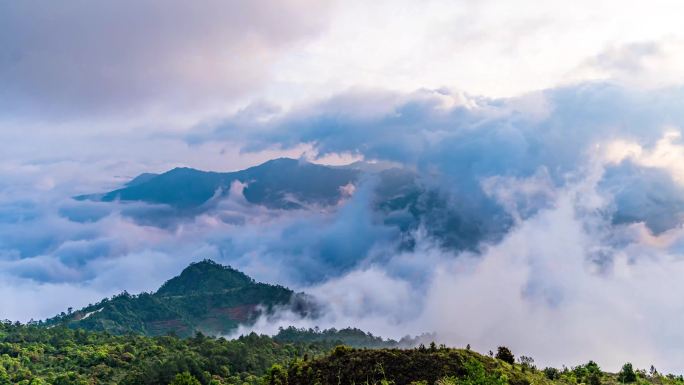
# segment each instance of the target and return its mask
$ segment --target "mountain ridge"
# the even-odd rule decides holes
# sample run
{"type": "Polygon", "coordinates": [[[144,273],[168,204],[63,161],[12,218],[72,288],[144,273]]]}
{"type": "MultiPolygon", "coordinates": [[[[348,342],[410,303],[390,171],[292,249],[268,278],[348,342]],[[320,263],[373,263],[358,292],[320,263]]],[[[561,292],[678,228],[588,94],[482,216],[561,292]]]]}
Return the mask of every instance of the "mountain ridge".
{"type": "Polygon", "coordinates": [[[185,167],[178,167],[158,175],[140,175],[132,180],[132,185],[104,193],[76,196],[80,200],[138,202],[165,206],[162,210],[146,217],[134,210],[125,213],[141,223],[164,227],[175,225],[174,219],[192,217],[213,210],[221,199],[228,196],[235,181],[242,184],[241,193],[247,203],[277,210],[302,210],[336,205],[354,193],[355,188],[364,183],[372,188],[369,205],[373,212],[373,220],[396,230],[399,248],[410,251],[415,245],[415,232],[422,228],[445,249],[476,251],[482,242],[494,242],[500,239],[513,222],[512,218],[503,208],[492,202],[463,200],[442,186],[432,184],[414,170],[389,163],[354,163],[344,166],[326,166],[289,158],[277,158],[243,170],[228,173],[201,170],[185,167]]]}
{"type": "Polygon", "coordinates": [[[354,169],[329,167],[289,158],[277,158],[246,169],[232,172],[205,171],[187,167],[177,167],[160,174],[143,173],[134,178],[122,187],[105,193],[87,194],[73,197],[78,200],[113,201],[141,201],[149,203],[164,204],[180,210],[191,210],[199,208],[217,194],[226,195],[230,190],[232,183],[239,182],[244,184],[243,195],[248,202],[278,209],[294,209],[301,208],[303,204],[311,204],[316,203],[333,204],[342,197],[341,187],[356,181],[361,171],[354,169]]]}

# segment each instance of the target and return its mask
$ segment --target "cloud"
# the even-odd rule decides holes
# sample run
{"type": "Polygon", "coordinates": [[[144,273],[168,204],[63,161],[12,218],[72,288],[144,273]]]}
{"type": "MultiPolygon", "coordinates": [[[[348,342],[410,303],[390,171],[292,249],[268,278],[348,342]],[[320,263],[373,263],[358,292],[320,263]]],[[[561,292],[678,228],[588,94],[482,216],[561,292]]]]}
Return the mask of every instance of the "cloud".
{"type": "Polygon", "coordinates": [[[625,141],[617,141],[610,143],[610,147],[606,148],[606,155],[608,160],[614,163],[619,163],[625,160],[631,161],[640,166],[662,170],[669,173],[674,180],[681,184],[684,184],[684,152],[681,143],[681,130],[674,128],[665,132],[662,138],[657,141],[652,149],[646,149],[638,143],[625,141]]]}
{"type": "MultiPolygon", "coordinates": [[[[303,288],[330,306],[321,318],[314,320],[300,319],[288,313],[274,318],[260,320],[251,330],[274,333],[278,326],[296,325],[300,327],[334,327],[359,326],[376,334],[397,338],[407,334],[420,334],[426,331],[435,332],[435,340],[455,346],[472,345],[475,350],[484,351],[503,345],[511,347],[515,353],[534,356],[538,365],[577,365],[592,359],[610,371],[629,361],[643,368],[655,363],[664,371],[680,372],[682,359],[678,341],[684,337],[673,320],[682,317],[681,307],[671,305],[678,303],[684,234],[681,226],[655,236],[641,224],[614,225],[602,213],[612,201],[598,186],[602,170],[590,172],[577,181],[562,188],[555,188],[551,204],[518,223],[501,242],[486,248],[480,255],[448,252],[423,238],[415,251],[404,253],[388,263],[361,267],[338,278],[303,288]],[[428,274],[415,276],[397,267],[411,262],[428,274]]],[[[527,189],[535,180],[521,180],[516,188],[527,189]]]]}
{"type": "Polygon", "coordinates": [[[421,91],[411,95],[354,93],[307,106],[249,127],[228,119],[208,137],[242,133],[255,150],[266,144],[308,143],[320,153],[350,151],[367,159],[392,160],[418,172],[421,182],[447,194],[445,218],[464,216],[468,222],[500,223],[500,217],[512,220],[501,229],[483,227],[485,232],[501,232],[500,238],[485,238],[474,252],[444,247],[425,231],[440,223],[423,220],[417,232],[415,248],[383,257],[372,253],[342,277],[300,287],[332,305],[320,320],[297,320],[289,317],[256,325],[257,330],[271,330],[277,325],[336,327],[359,325],[375,333],[392,337],[435,331],[439,340],[461,346],[469,343],[483,352],[505,343],[521,354],[531,354],[543,364],[574,365],[594,359],[613,371],[628,360],[644,367],[654,363],[667,370],[682,370],[676,344],[680,336],[671,320],[681,317],[671,287],[679,287],[677,273],[682,267],[682,209],[679,159],[683,148],[679,138],[683,121],[679,105],[682,89],[642,91],[605,84],[589,84],[545,91],[531,99],[537,106],[514,99],[471,98],[469,103],[443,104],[445,91],[421,91]],[[360,106],[372,105],[355,115],[354,101],[360,106]]]}
{"type": "MultiPolygon", "coordinates": [[[[489,195],[497,193],[488,190],[496,180],[526,178],[543,172],[550,186],[562,186],[604,153],[616,167],[627,158],[634,159],[638,166],[666,169],[678,178],[681,148],[675,140],[684,120],[678,101],[683,93],[680,87],[643,92],[605,83],[595,83],[554,89],[510,99],[491,99],[466,96],[446,90],[423,90],[407,95],[385,92],[354,91],[262,120],[243,120],[239,114],[228,118],[211,131],[189,138],[193,142],[238,137],[247,144],[245,150],[254,151],[271,146],[289,147],[307,143],[318,154],[352,153],[364,158],[395,162],[419,171],[422,184],[442,192],[452,211],[448,215],[462,218],[463,223],[477,223],[470,232],[495,235],[504,232],[511,222],[501,204],[489,195]]],[[[662,183],[673,184],[670,177],[662,183]]]]}
{"type": "Polygon", "coordinates": [[[684,78],[678,70],[684,63],[684,57],[682,53],[684,42],[680,37],[670,36],[662,39],[647,41],[631,42],[620,44],[611,44],[595,56],[589,58],[572,72],[577,76],[588,79],[606,79],[626,85],[648,89],[661,88],[667,86],[684,84],[684,78]]]}
{"type": "Polygon", "coordinates": [[[409,1],[312,1],[304,0],[240,2],[210,1],[191,6],[179,1],[161,2],[153,0],[92,3],[75,0],[64,2],[58,7],[46,0],[1,5],[0,12],[0,68],[2,121],[87,121],[95,126],[103,116],[121,126],[124,119],[151,121],[163,132],[183,118],[187,124],[257,100],[268,99],[287,106],[340,93],[350,88],[389,89],[404,93],[423,87],[436,88],[447,86],[490,97],[509,97],[532,91],[592,79],[609,79],[628,83],[637,71],[640,84],[681,85],[681,34],[676,16],[677,3],[670,0],[626,6],[617,0],[605,1],[600,5],[584,0],[570,6],[557,1],[540,4],[528,0],[511,7],[494,0],[477,2],[432,0],[419,4],[409,1]]]}
{"type": "Polygon", "coordinates": [[[325,24],[328,4],[316,1],[276,1],[236,2],[210,1],[198,6],[179,1],[163,2],[156,1],[86,2],[74,0],[57,5],[49,1],[3,3],[0,8],[0,81],[3,85],[0,95],[3,118],[72,118],[107,112],[116,116],[132,114],[164,114],[207,109],[236,100],[262,85],[269,76],[271,63],[285,50],[318,33],[325,24]]]}
{"type": "MultiPolygon", "coordinates": [[[[643,367],[655,363],[670,370],[681,370],[679,353],[668,341],[679,338],[664,319],[676,319],[680,310],[669,305],[679,283],[674,272],[682,269],[681,246],[674,243],[643,242],[639,234],[642,225],[612,226],[601,213],[610,200],[596,188],[597,175],[588,175],[586,179],[558,191],[553,205],[522,222],[511,231],[501,243],[488,249],[480,259],[462,259],[442,264],[429,292],[423,320],[446,339],[463,344],[468,342],[478,349],[489,349],[499,343],[505,343],[554,365],[575,364],[593,358],[610,369],[617,369],[623,362],[632,361],[643,367]],[[606,267],[599,255],[610,259],[611,266],[606,267]]],[[[680,225],[661,238],[682,237],[680,225]]]]}
{"type": "MultiPolygon", "coordinates": [[[[610,77],[576,69],[611,47],[650,42],[660,45],[670,40],[684,38],[676,15],[682,5],[672,0],[658,0],[653,3],[635,3],[627,5],[617,0],[592,1],[580,0],[570,4],[560,1],[544,2],[525,0],[509,4],[496,0],[470,1],[429,0],[421,2],[380,0],[370,4],[365,1],[347,1],[334,4],[330,22],[324,33],[281,59],[278,70],[266,92],[268,96],[288,103],[325,97],[353,87],[388,89],[406,93],[423,87],[432,89],[448,86],[471,93],[495,98],[516,96],[524,93],[590,80],[611,78],[616,81],[629,81],[628,76],[610,77]]],[[[648,77],[660,86],[681,84],[677,62],[669,60],[667,75],[659,71],[660,65],[645,67],[648,77]]],[[[667,52],[676,54],[682,50],[674,47],[667,52]]]]}

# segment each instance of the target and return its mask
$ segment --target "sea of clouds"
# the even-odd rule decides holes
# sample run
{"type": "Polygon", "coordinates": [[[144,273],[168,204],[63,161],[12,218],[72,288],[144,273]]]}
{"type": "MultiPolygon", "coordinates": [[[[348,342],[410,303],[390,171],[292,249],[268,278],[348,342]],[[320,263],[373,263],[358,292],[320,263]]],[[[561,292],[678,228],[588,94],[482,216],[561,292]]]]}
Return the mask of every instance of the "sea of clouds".
{"type": "MultiPolygon", "coordinates": [[[[169,136],[138,135],[127,151],[113,140],[110,147],[85,151],[85,159],[5,156],[0,164],[0,317],[15,320],[41,319],[122,292],[152,291],[193,261],[209,258],[241,269],[258,280],[282,284],[314,295],[327,309],[318,320],[300,319],[288,313],[260,321],[251,329],[274,333],[279,326],[357,327],[390,338],[434,332],[439,342],[486,351],[503,344],[520,354],[533,355],[541,364],[572,365],[593,359],[610,370],[629,360],[642,367],[657,363],[659,370],[682,370],[684,334],[678,322],[684,315],[682,274],[684,270],[684,144],[682,140],[684,89],[635,90],[608,83],[589,83],[540,91],[509,99],[488,99],[446,90],[420,90],[410,94],[373,90],[353,90],[286,110],[258,103],[227,117],[169,136]],[[385,225],[374,208],[375,178],[362,178],[351,195],[332,207],[289,211],[268,209],[246,203],[239,183],[211,209],[194,216],[176,216],[170,208],[139,203],[74,201],[71,196],[113,189],[140,171],[162,171],[182,157],[192,165],[214,165],[228,147],[238,149],[241,161],[255,163],[280,154],[321,158],[337,157],[389,162],[417,173],[420,182],[446,197],[450,214],[479,230],[476,248],[447,247],[431,234],[427,222],[414,231],[415,247],[399,248],[402,236],[395,226],[385,225]]],[[[85,137],[67,145],[88,147],[101,139],[85,137]]]]}

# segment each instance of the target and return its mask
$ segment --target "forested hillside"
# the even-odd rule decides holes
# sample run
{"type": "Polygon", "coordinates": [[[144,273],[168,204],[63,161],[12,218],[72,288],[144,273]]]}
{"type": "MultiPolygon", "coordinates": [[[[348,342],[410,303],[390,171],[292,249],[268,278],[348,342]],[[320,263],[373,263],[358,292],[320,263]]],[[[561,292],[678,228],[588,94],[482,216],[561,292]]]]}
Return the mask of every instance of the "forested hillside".
{"type": "Polygon", "coordinates": [[[184,339],[173,336],[152,337],[131,335],[117,336],[106,333],[72,329],[62,326],[47,328],[36,325],[0,323],[0,385],[18,384],[25,385],[153,384],[234,385],[307,385],[311,384],[448,385],[564,385],[587,384],[684,385],[682,376],[662,375],[654,367],[649,371],[635,369],[627,363],[618,374],[604,373],[594,361],[567,369],[536,368],[531,358],[522,356],[517,359],[507,348],[500,348],[495,355],[487,356],[465,349],[453,349],[432,344],[409,349],[383,348],[371,349],[334,346],[352,336],[357,345],[370,344],[377,346],[392,346],[397,342],[383,340],[355,329],[318,331],[312,330],[284,329],[275,337],[252,334],[233,340],[198,335],[184,339]]]}
{"type": "Polygon", "coordinates": [[[491,351],[489,357],[467,349],[455,349],[433,344],[426,347],[422,345],[412,349],[356,349],[338,345],[329,355],[311,360],[296,360],[286,367],[277,365],[269,372],[268,383],[295,385],[322,384],[437,385],[547,385],[557,384],[568,385],[582,384],[593,385],[641,384],[676,385],[684,384],[682,376],[662,375],[653,367],[650,371],[636,370],[628,362],[617,374],[603,372],[597,363],[592,361],[569,368],[537,368],[532,357],[523,356],[516,358],[508,348],[499,347],[496,354],[491,351]]]}
{"type": "Polygon", "coordinates": [[[169,384],[177,373],[188,372],[203,384],[257,384],[259,376],[263,375],[274,363],[286,364],[297,357],[321,355],[332,347],[323,343],[298,344],[279,342],[270,337],[253,334],[230,341],[197,335],[193,338],[183,339],[171,336],[149,337],[132,335],[116,336],[105,333],[76,330],[61,326],[50,328],[5,323],[0,325],[0,384],[57,384],[169,384]]]}
{"type": "Polygon", "coordinates": [[[205,260],[190,265],[178,276],[167,281],[157,292],[134,295],[123,293],[76,311],[64,313],[45,322],[49,326],[65,324],[72,328],[101,331],[117,334],[133,333],[154,336],[172,333],[181,336],[192,336],[198,331],[210,334],[228,334],[241,324],[251,324],[260,314],[272,312],[275,307],[286,307],[303,315],[315,310],[304,294],[297,294],[289,289],[280,286],[258,283],[246,275],[234,269],[221,265],[209,260],[205,260]]]}
{"type": "Polygon", "coordinates": [[[200,334],[184,339],[173,336],[148,337],[137,335],[116,336],[108,333],[87,331],[60,326],[49,328],[38,325],[23,325],[7,321],[0,324],[0,385],[17,384],[54,384],[58,385],[77,384],[169,384],[177,374],[186,372],[202,384],[262,384],[262,378],[275,363],[283,366],[302,358],[313,358],[325,355],[338,344],[347,344],[357,346],[395,346],[398,342],[384,340],[356,329],[330,330],[303,330],[291,328],[282,331],[274,337],[252,334],[233,340],[209,337],[200,334]]]}

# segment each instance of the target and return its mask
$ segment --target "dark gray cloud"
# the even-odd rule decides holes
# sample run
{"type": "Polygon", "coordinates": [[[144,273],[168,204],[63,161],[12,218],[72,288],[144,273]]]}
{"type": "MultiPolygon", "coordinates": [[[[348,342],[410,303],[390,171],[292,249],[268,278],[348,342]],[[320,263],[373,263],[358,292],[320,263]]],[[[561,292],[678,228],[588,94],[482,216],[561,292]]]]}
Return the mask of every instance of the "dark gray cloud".
{"type": "Polygon", "coordinates": [[[3,2],[0,6],[0,108],[4,117],[39,118],[86,116],[99,112],[122,114],[150,112],[161,113],[177,112],[191,107],[201,109],[234,100],[260,85],[268,78],[270,64],[284,48],[317,34],[326,23],[327,2],[311,1],[208,1],[198,4],[179,1],[88,1],[72,0],[56,3],[50,1],[32,0],[25,2],[3,2]]]}

